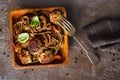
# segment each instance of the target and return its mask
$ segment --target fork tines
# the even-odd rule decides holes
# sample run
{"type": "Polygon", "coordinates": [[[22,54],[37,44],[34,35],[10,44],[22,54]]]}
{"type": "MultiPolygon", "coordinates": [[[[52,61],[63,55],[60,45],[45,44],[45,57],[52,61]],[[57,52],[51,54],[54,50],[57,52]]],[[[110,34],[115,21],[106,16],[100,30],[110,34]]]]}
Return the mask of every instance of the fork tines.
{"type": "Polygon", "coordinates": [[[62,19],[58,21],[60,26],[66,30],[66,31],[70,31],[71,29],[71,24],[63,17],[62,19]]]}

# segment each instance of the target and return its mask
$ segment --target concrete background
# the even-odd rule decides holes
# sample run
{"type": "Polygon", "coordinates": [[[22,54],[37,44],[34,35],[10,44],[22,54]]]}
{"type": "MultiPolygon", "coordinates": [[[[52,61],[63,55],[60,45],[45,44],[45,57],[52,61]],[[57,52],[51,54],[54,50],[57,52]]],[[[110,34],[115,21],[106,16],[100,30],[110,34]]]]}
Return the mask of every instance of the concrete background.
{"type": "Polygon", "coordinates": [[[98,64],[94,67],[92,67],[89,61],[85,55],[82,50],[79,46],[73,39],[69,37],[69,52],[70,60],[69,64],[65,66],[55,67],[51,67],[32,69],[28,69],[18,70],[14,69],[12,65],[11,64],[11,56],[12,58],[11,52],[9,24],[9,11],[13,9],[22,8],[26,8],[45,7],[58,6],[62,6],[66,8],[68,13],[68,20],[76,27],[77,31],[77,34],[80,38],[80,33],[81,28],[87,25],[92,22],[104,17],[119,17],[120,15],[120,0],[0,0],[0,80],[120,80],[120,53],[115,53],[103,52],[99,51],[100,58],[101,58],[98,64]]]}

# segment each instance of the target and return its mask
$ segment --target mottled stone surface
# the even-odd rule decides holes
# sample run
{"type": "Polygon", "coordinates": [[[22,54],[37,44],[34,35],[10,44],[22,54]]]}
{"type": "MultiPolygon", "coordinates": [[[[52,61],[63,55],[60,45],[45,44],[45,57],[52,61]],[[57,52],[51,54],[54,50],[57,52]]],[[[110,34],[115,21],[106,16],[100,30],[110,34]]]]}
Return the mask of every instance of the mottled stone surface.
{"type": "Polygon", "coordinates": [[[116,17],[120,16],[120,0],[0,0],[0,80],[120,80],[120,53],[115,53],[103,52],[99,51],[99,54],[101,59],[97,65],[93,67],[91,65],[89,61],[85,55],[82,51],[78,44],[71,38],[69,38],[69,49],[70,61],[68,65],[57,67],[38,68],[36,69],[26,69],[18,70],[14,69],[11,63],[11,57],[12,57],[11,53],[9,25],[9,11],[13,9],[22,8],[31,8],[40,7],[59,6],[63,6],[67,9],[68,15],[68,20],[76,27],[77,31],[77,34],[81,39],[80,34],[80,29],[86,25],[94,21],[104,17],[116,17]]]}

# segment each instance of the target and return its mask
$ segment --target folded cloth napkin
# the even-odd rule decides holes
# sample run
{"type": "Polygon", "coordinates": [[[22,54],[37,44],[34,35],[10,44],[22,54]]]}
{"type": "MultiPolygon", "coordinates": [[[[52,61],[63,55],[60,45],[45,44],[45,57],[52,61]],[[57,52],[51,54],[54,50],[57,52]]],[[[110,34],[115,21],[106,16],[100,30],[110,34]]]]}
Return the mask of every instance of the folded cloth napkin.
{"type": "Polygon", "coordinates": [[[120,43],[114,43],[112,44],[101,46],[100,47],[101,50],[104,51],[115,52],[113,53],[118,52],[120,52],[120,43]]]}
{"type": "Polygon", "coordinates": [[[119,52],[120,50],[119,51],[120,45],[120,19],[103,19],[103,20],[96,22],[84,27],[83,29],[85,32],[88,38],[92,44],[94,48],[100,47],[102,49],[100,50],[114,52],[119,52]]]}

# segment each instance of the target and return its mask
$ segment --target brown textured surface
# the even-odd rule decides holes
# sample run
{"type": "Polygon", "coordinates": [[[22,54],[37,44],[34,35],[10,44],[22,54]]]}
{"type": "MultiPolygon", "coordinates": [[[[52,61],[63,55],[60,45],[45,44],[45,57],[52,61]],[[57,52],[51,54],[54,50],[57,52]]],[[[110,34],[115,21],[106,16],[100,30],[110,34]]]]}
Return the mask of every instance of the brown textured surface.
{"type": "Polygon", "coordinates": [[[40,7],[59,6],[63,6],[67,9],[68,15],[68,20],[76,27],[78,35],[80,40],[83,40],[84,37],[80,37],[81,35],[80,29],[84,26],[100,18],[108,16],[116,17],[120,16],[120,0],[73,0],[26,0],[1,0],[0,3],[0,80],[120,80],[120,53],[111,53],[98,51],[101,59],[99,63],[99,64],[94,67],[92,67],[89,61],[82,51],[78,44],[71,38],[69,38],[69,43],[70,43],[69,47],[70,51],[69,52],[70,58],[70,62],[68,65],[59,67],[51,67],[34,69],[30,69],[16,70],[12,67],[11,62],[11,48],[10,44],[9,25],[9,17],[8,15],[10,10],[18,8],[27,8],[40,7]]]}

